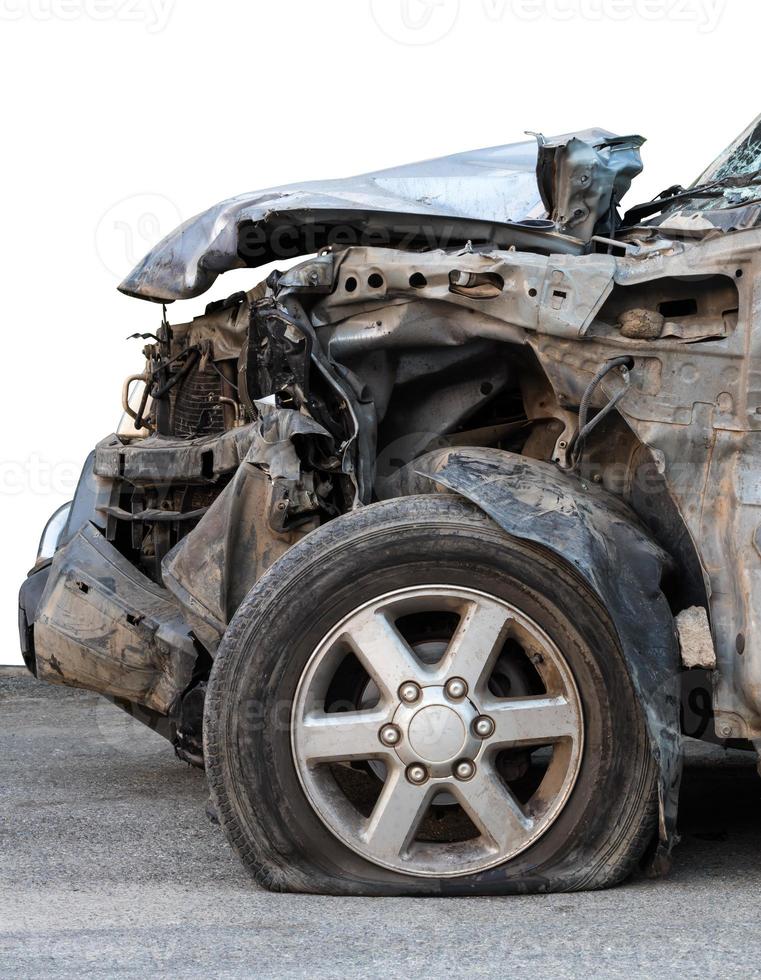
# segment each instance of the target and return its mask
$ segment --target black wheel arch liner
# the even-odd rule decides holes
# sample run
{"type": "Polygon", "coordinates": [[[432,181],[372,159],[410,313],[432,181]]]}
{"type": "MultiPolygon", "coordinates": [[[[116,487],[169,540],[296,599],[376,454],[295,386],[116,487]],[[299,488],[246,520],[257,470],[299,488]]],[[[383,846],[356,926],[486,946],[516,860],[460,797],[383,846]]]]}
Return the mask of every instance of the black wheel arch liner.
{"type": "Polygon", "coordinates": [[[547,549],[566,563],[598,597],[613,622],[634,688],[645,716],[653,756],[659,771],[659,844],[652,861],[654,870],[666,870],[671,849],[678,841],[676,827],[682,764],[679,691],[681,664],[677,634],[671,609],[660,585],[673,560],[650,535],[633,512],[622,501],[595,484],[588,483],[547,463],[496,449],[478,448],[433,451],[411,465],[427,486],[415,485],[415,492],[445,489],[459,494],[474,503],[510,535],[547,549]]]}

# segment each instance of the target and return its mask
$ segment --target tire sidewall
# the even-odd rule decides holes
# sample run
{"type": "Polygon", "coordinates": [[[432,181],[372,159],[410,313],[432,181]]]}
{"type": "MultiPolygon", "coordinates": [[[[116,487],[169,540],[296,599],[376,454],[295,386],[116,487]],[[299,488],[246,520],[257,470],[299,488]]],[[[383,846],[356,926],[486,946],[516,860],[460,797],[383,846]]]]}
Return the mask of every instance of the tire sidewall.
{"type": "Polygon", "coordinates": [[[647,763],[644,724],[610,621],[579,579],[547,553],[510,538],[479,511],[459,499],[433,497],[417,508],[410,499],[378,505],[340,519],[306,539],[271,569],[242,606],[228,632],[212,672],[206,728],[212,795],[217,795],[222,825],[243,858],[266,872],[269,884],[290,889],[365,894],[452,894],[560,890],[581,887],[604,851],[633,818],[646,781],[641,770],[647,763]],[[571,669],[580,695],[585,725],[584,745],[578,779],[562,811],[541,837],[521,854],[492,869],[453,878],[421,878],[380,868],[352,851],[326,828],[304,793],[291,751],[291,714],[298,683],[317,646],[333,627],[356,608],[386,592],[424,584],[466,587],[503,598],[537,623],[555,643],[571,669]]]}

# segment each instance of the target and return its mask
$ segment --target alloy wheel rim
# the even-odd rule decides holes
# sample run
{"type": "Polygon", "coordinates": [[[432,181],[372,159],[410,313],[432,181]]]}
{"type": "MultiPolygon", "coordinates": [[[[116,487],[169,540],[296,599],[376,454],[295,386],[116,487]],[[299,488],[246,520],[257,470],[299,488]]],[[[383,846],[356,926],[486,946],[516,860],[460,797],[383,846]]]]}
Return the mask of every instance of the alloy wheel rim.
{"type": "Polygon", "coordinates": [[[582,703],[570,668],[554,642],[536,622],[502,598],[459,586],[426,585],[389,592],[354,609],[321,640],[308,661],[298,685],[291,717],[291,744],[297,773],[310,805],[329,831],[356,853],[376,865],[402,873],[426,877],[452,877],[486,870],[517,856],[547,832],[566,805],[578,775],[584,739],[582,703]],[[456,622],[436,661],[428,663],[417,654],[422,648],[406,637],[400,623],[441,620],[444,615],[456,622]],[[363,689],[375,692],[369,704],[335,697],[336,683],[350,662],[370,680],[363,689]],[[530,677],[531,693],[504,697],[495,687],[495,672],[507,659],[530,677]],[[525,758],[537,771],[526,784],[525,758]],[[517,758],[523,775],[510,782],[517,758]]]}

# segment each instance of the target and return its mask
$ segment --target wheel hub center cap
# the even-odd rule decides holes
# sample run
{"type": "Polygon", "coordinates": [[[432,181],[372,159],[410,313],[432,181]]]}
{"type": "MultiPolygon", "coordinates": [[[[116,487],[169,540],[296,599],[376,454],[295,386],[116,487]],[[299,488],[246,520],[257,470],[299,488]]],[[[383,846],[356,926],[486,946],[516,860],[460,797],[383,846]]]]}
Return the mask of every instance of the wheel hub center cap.
{"type": "Polygon", "coordinates": [[[408,734],[410,746],[421,760],[431,763],[442,763],[455,760],[462,752],[467,736],[466,726],[456,710],[445,705],[431,705],[420,710],[414,715],[409,725],[408,734]]]}
{"type": "Polygon", "coordinates": [[[484,742],[473,733],[473,724],[479,713],[477,706],[467,697],[455,702],[447,696],[442,686],[421,686],[421,696],[415,704],[400,703],[395,713],[393,722],[401,734],[400,742],[394,746],[394,751],[405,766],[421,764],[427,768],[430,778],[451,778],[453,764],[464,757],[475,761],[483,749],[484,742]]]}

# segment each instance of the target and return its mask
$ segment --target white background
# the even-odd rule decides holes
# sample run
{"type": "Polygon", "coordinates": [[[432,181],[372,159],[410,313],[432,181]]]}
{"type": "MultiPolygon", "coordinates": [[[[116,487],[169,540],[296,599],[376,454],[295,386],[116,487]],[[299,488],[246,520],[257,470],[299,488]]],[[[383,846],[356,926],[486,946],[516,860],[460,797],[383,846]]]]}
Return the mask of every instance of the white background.
{"type": "MultiPolygon", "coordinates": [[[[255,0],[0,0],[0,82],[2,86],[1,224],[3,357],[0,462],[0,662],[20,663],[16,627],[17,587],[34,560],[39,534],[50,512],[71,497],[86,452],[117,425],[122,378],[141,368],[140,342],[124,340],[128,333],[156,329],[161,308],[117,294],[115,286],[149,247],[181,221],[227,196],[286,182],[346,175],[463,150],[520,140],[527,129],[552,134],[595,126],[646,135],[645,172],[637,181],[628,203],[646,199],[673,182],[688,183],[760,110],[757,81],[761,7],[745,0],[255,0]]],[[[170,320],[181,321],[201,311],[207,302],[259,281],[257,270],[224,276],[207,296],[170,307],[170,320]]]]}

